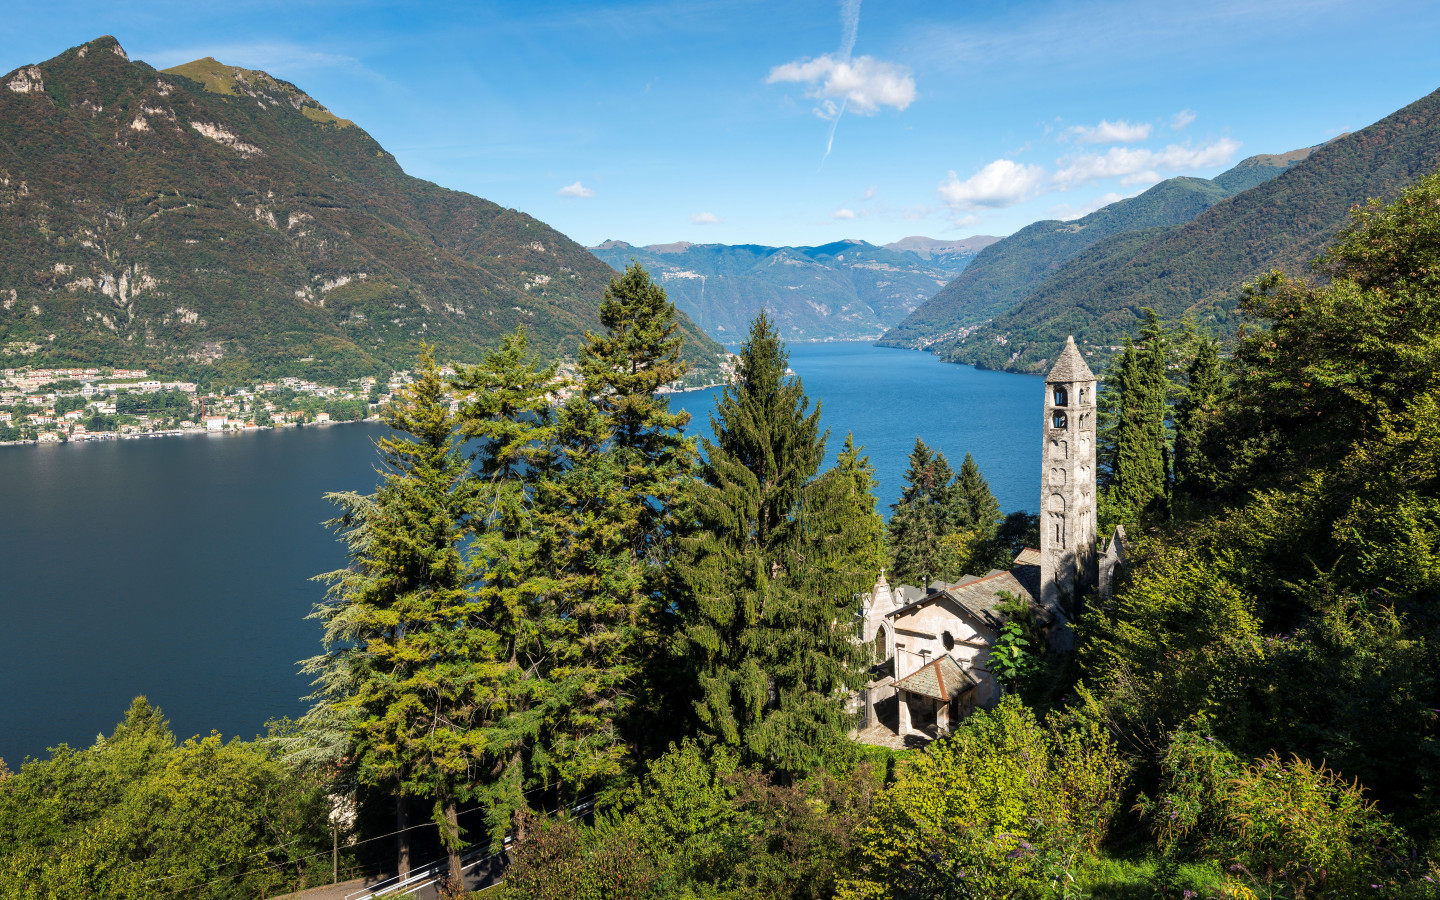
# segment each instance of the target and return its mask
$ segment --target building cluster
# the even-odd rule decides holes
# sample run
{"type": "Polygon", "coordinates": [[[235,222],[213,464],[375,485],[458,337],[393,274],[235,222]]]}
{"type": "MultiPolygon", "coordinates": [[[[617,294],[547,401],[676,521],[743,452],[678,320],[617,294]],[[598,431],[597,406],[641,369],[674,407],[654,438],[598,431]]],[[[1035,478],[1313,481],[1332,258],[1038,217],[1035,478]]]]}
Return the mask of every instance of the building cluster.
{"type": "Polygon", "coordinates": [[[409,372],[395,372],[385,381],[371,377],[354,379],[343,385],[327,385],[292,376],[224,390],[202,390],[193,382],[161,380],[142,369],[25,367],[0,369],[0,444],[51,443],[179,434],[227,432],[373,418],[395,391],[412,380],[409,372]]]}

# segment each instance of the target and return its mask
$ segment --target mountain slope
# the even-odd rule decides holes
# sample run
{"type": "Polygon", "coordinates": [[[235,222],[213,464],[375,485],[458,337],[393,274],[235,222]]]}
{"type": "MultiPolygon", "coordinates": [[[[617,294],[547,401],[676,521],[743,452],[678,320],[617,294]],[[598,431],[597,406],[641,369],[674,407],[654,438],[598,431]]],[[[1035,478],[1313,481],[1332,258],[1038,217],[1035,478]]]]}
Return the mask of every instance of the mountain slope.
{"type": "MultiPolygon", "coordinates": [[[[0,365],[71,363],[135,366],[222,380],[289,374],[331,379],[408,367],[422,339],[435,343],[442,358],[470,359],[520,324],[529,330],[534,348],[551,357],[574,354],[584,330],[598,328],[598,303],[612,272],[572,240],[527,215],[405,175],[390,154],[357,126],[334,115],[294,86],[267,75],[204,59],[163,72],[128,59],[114,38],[104,37],[8,75],[0,85],[0,321],[0,365]]],[[[688,320],[683,323],[697,376],[711,376],[719,348],[688,320]]]]}
{"type": "Polygon", "coordinates": [[[1300,276],[1347,222],[1351,208],[1370,199],[1391,200],[1418,177],[1440,167],[1440,93],[1436,92],[1360,131],[1331,140],[1275,178],[1214,205],[1191,222],[1161,231],[1128,252],[1078,255],[1015,308],[963,338],[935,349],[949,360],[1023,371],[1038,371],[1069,333],[1102,357],[1136,325],[1141,307],[1153,307],[1164,319],[1192,318],[1203,327],[1221,332],[1232,328],[1241,285],[1272,268],[1300,276]]]}
{"type": "Polygon", "coordinates": [[[769,311],[787,340],[871,339],[898,322],[961,271],[975,254],[995,238],[979,237],[953,242],[914,237],[882,247],[850,239],[816,247],[784,247],[679,243],[636,247],[621,241],[609,241],[590,249],[596,256],[618,269],[637,259],[661,281],[672,299],[710,334],[722,340],[739,340],[762,307],[769,311]]]}
{"type": "Polygon", "coordinates": [[[921,347],[952,337],[1013,308],[1068,261],[1100,241],[1117,233],[1185,223],[1216,203],[1249,186],[1272,178],[1311,151],[1307,149],[1286,154],[1257,156],[1245,160],[1213,180],[1178,176],[1161,182],[1135,197],[1117,201],[1072,222],[1047,220],[1031,224],[983,251],[966,271],[882,338],[883,346],[921,347]]]}

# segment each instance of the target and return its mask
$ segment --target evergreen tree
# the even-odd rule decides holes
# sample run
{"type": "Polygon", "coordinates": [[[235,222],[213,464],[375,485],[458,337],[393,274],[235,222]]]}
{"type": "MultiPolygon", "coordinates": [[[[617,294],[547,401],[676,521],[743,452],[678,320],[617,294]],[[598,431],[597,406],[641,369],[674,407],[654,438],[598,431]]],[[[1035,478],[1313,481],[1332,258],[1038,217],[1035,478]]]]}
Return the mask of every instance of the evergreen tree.
{"type": "Polygon", "coordinates": [[[589,335],[581,365],[582,389],[560,412],[550,476],[539,485],[538,520],[542,568],[547,583],[542,618],[549,669],[544,717],[546,760],[560,782],[579,788],[620,774],[629,750],[621,732],[643,688],[640,679],[660,578],[660,557],[669,535],[672,497],[692,466],[693,450],[681,433],[689,414],[670,412],[658,389],[683,377],[675,308],[637,263],[612,282],[599,312],[606,335],[589,335]]]}
{"type": "Polygon", "coordinates": [[[992,536],[1002,517],[1002,511],[972,455],[968,451],[951,489],[956,498],[954,505],[956,509],[964,509],[966,516],[963,527],[978,530],[987,537],[992,536]]]}
{"type": "Polygon", "coordinates": [[[308,670],[318,673],[323,703],[316,717],[346,724],[360,782],[395,789],[400,830],[399,870],[409,869],[408,806],[412,798],[433,798],[453,868],[459,866],[456,812],[488,743],[476,715],[490,700],[479,672],[495,665],[503,645],[494,630],[472,627],[474,611],[467,591],[474,574],[463,550],[465,524],[477,507],[477,487],[466,458],[454,446],[455,426],[438,369],[428,347],[422,349],[418,381],[400,393],[385,419],[395,433],[378,441],[385,468],[383,482],[373,495],[333,494],[328,497],[342,508],[342,515],[331,522],[349,546],[350,566],[322,577],[332,585],[328,601],[316,611],[325,626],[326,655],[307,661],[308,670]]]}
{"type": "Polygon", "coordinates": [[[532,779],[547,769],[541,745],[549,659],[544,626],[543,534],[536,521],[537,487],[553,474],[553,446],[557,430],[549,393],[556,387],[556,364],[543,365],[529,350],[524,330],[517,329],[475,366],[460,367],[450,382],[462,398],[458,419],[459,432],[474,449],[471,459],[479,480],[477,509],[463,528],[473,562],[471,605],[474,626],[494,636],[497,646],[493,660],[475,669],[472,676],[484,691],[484,699],[475,712],[485,739],[471,794],[486,808],[492,843],[497,843],[526,808],[525,789],[532,779]]]}
{"type": "Polygon", "coordinates": [[[1168,383],[1166,375],[1168,340],[1156,314],[1148,308],[1138,347],[1129,341],[1117,362],[1115,379],[1107,379],[1106,392],[1113,392],[1117,411],[1113,437],[1113,456],[1109,463],[1106,504],[1117,520],[1132,522],[1164,515],[1167,490],[1168,453],[1165,431],[1168,383]]]}
{"type": "Polygon", "coordinates": [[[897,582],[912,582],[923,585],[945,573],[941,571],[945,537],[970,520],[970,511],[962,493],[951,488],[952,470],[943,454],[934,452],[917,437],[900,498],[893,504],[888,533],[892,554],[891,567],[897,582]]]}
{"type": "Polygon", "coordinates": [[[854,559],[847,517],[865,502],[858,494],[858,459],[849,470],[817,478],[826,436],[819,431],[819,408],[811,412],[800,378],[786,375],[787,354],[769,318],[762,311],[741,350],[735,381],[724,390],[711,421],[714,440],[703,441],[704,463],[683,507],[693,529],[678,542],[674,568],[680,630],[676,637],[677,655],[689,663],[694,710],[702,730],[722,743],[740,748],[745,756],[790,773],[807,771],[848,750],[845,694],[859,684],[865,651],[853,639],[853,593],[863,588],[866,562],[854,559]]]}
{"type": "Polygon", "coordinates": [[[1187,383],[1175,411],[1174,466],[1174,493],[1177,499],[1187,503],[1203,498],[1215,489],[1217,478],[1216,469],[1202,451],[1206,433],[1219,414],[1223,385],[1218,342],[1201,339],[1187,372],[1187,383]]]}

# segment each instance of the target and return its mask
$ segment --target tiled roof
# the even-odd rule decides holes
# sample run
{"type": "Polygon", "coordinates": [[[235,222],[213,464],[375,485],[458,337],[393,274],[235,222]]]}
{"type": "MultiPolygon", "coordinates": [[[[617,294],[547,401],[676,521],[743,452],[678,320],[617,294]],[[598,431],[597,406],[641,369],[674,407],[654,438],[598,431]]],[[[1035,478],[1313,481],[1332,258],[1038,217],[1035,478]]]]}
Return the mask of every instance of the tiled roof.
{"type": "Polygon", "coordinates": [[[1037,566],[1041,565],[1042,559],[1040,551],[1034,548],[1024,547],[1016,557],[1013,563],[1014,566],[1019,566],[1032,565],[1037,566]]]}
{"type": "Polygon", "coordinates": [[[1004,602],[997,593],[1006,592],[1030,603],[1037,622],[1047,625],[1054,616],[1036,602],[1033,590],[1011,572],[993,570],[983,578],[968,577],[960,582],[929,594],[887,614],[888,617],[897,618],[925,604],[947,597],[986,625],[998,629],[1007,620],[998,611],[998,607],[1004,602]]]}
{"type": "Polygon", "coordinates": [[[956,698],[966,690],[979,683],[949,655],[944,655],[896,683],[897,689],[947,702],[956,698]]]}
{"type": "Polygon", "coordinates": [[[1067,340],[1066,346],[1057,359],[1046,378],[1046,382],[1064,382],[1095,381],[1095,377],[1084,360],[1074,342],[1073,336],[1069,336],[1067,340]]]}

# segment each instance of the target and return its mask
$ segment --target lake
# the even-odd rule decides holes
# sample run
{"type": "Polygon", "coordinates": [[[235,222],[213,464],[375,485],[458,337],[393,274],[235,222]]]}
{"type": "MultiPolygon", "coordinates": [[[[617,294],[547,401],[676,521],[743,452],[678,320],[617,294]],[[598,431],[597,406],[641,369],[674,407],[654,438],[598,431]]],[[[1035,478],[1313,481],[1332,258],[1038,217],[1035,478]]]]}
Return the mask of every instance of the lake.
{"type": "MultiPolygon", "coordinates": [[[[308,684],[294,663],[319,651],[319,626],[303,618],[324,592],[310,577],[344,564],[343,549],[320,523],[332,514],[325,491],[370,490],[376,483],[374,443],[383,426],[357,424],[263,432],[0,448],[0,755],[12,768],[62,742],[83,747],[113,728],[137,693],[162,708],[179,738],[215,731],[252,738],[270,717],[303,713],[308,684]]],[[[1037,378],[940,363],[928,354],[849,343],[791,345],[791,365],[821,408],[832,460],[851,431],[877,468],[881,512],[897,497],[916,435],[946,454],[957,469],[967,450],[974,455],[1005,511],[1035,508],[1039,477],[1043,383],[1037,378]]],[[[717,389],[674,395],[671,402],[692,412],[691,433],[705,433],[717,389]]]]}

